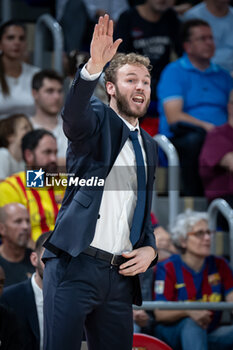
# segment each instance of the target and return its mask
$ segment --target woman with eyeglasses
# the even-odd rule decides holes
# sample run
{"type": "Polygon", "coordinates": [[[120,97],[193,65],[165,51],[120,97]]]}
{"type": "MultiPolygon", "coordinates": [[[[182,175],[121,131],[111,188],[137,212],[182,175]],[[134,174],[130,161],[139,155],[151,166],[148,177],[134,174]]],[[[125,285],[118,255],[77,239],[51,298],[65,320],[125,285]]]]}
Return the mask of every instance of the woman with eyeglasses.
{"type": "MultiPolygon", "coordinates": [[[[170,230],[173,242],[180,252],[180,254],[175,254],[166,260],[157,264],[154,287],[155,297],[155,301],[190,301],[217,302],[224,301],[233,302],[233,273],[228,263],[225,259],[210,254],[211,236],[214,232],[210,231],[208,225],[208,215],[204,212],[197,212],[189,210],[177,216],[175,222],[170,230]]],[[[233,325],[220,326],[220,320],[221,312],[215,312],[208,310],[154,310],[157,323],[154,335],[167,343],[175,350],[181,349],[184,350],[227,350],[233,349],[233,325]]]]}

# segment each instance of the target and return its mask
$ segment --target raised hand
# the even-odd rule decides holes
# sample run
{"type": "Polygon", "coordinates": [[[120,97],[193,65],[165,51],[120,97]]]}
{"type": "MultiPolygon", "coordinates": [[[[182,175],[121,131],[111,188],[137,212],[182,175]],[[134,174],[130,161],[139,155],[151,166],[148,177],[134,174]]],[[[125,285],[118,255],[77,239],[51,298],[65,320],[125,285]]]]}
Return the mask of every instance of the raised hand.
{"type": "Polygon", "coordinates": [[[91,43],[90,52],[91,56],[87,64],[86,69],[90,74],[94,74],[102,71],[105,65],[112,59],[116,52],[119,46],[123,39],[118,39],[113,43],[113,21],[109,19],[109,17],[107,14],[103,17],[99,17],[99,22],[95,26],[91,43]]]}

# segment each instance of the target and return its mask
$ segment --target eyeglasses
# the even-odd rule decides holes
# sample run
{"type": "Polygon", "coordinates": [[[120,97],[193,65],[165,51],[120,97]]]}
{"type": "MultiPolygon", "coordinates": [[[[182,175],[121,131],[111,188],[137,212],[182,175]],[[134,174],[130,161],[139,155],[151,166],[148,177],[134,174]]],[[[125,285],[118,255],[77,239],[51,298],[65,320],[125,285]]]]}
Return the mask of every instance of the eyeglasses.
{"type": "Polygon", "coordinates": [[[189,234],[187,235],[192,235],[200,239],[202,239],[206,236],[204,235],[208,235],[209,237],[216,232],[208,229],[206,230],[201,230],[187,233],[189,234]]]}
{"type": "Polygon", "coordinates": [[[206,42],[207,41],[214,41],[214,40],[213,36],[209,35],[208,36],[206,35],[207,36],[202,35],[204,36],[194,37],[190,37],[189,41],[191,42],[192,41],[206,42]]]}

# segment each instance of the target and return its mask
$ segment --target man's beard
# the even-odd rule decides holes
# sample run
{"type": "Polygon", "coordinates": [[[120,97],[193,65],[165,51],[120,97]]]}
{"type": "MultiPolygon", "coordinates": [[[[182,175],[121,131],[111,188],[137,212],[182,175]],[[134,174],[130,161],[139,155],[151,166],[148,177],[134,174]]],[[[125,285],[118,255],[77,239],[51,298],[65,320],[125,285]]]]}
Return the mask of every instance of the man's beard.
{"type": "Polygon", "coordinates": [[[20,234],[18,238],[17,243],[18,247],[25,248],[27,247],[28,242],[29,238],[29,234],[20,234]]]}
{"type": "Polygon", "coordinates": [[[35,155],[34,153],[33,165],[29,167],[28,165],[27,168],[28,169],[33,169],[37,170],[41,168],[46,173],[57,173],[58,171],[58,166],[56,162],[51,162],[43,165],[39,164],[35,155]]]}
{"type": "Polygon", "coordinates": [[[118,89],[117,85],[115,86],[116,92],[116,99],[117,107],[118,111],[121,116],[132,117],[136,119],[142,117],[146,114],[150,101],[151,100],[148,100],[143,110],[132,110],[126,97],[120,93],[119,89],[118,89]]]}

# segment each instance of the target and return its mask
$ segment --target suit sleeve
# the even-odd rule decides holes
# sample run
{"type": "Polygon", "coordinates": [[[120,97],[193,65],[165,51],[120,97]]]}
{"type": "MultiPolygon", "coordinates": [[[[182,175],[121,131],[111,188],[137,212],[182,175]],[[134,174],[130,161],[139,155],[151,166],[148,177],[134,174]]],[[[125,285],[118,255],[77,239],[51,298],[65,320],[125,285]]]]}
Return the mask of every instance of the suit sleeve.
{"type": "Polygon", "coordinates": [[[66,100],[64,108],[62,112],[63,124],[64,133],[70,141],[81,141],[90,137],[95,133],[98,128],[99,122],[98,118],[96,114],[93,110],[91,102],[91,98],[94,90],[99,80],[89,81],[85,80],[80,77],[80,70],[77,72],[66,100]]]}

